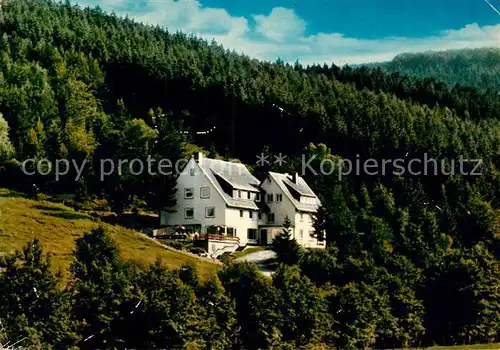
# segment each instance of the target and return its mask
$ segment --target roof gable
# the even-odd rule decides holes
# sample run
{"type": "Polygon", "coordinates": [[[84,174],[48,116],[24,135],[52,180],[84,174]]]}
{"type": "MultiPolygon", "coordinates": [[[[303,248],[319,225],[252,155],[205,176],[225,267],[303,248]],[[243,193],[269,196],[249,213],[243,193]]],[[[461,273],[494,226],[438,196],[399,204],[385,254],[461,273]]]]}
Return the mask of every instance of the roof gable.
{"type": "Polygon", "coordinates": [[[301,211],[316,212],[320,205],[322,204],[318,198],[302,177],[300,177],[297,173],[296,178],[296,182],[287,174],[283,174],[279,173],[269,172],[269,177],[276,182],[279,187],[282,191],[290,200],[297,210],[301,211]],[[299,202],[301,196],[309,197],[310,198],[314,198],[316,204],[307,204],[299,202]]]}
{"type": "Polygon", "coordinates": [[[257,210],[259,209],[255,202],[246,198],[233,198],[231,193],[232,189],[249,191],[252,192],[258,192],[259,181],[250,173],[244,164],[240,163],[235,163],[219,160],[207,158],[203,158],[198,164],[205,174],[221,194],[228,206],[257,210]]]}

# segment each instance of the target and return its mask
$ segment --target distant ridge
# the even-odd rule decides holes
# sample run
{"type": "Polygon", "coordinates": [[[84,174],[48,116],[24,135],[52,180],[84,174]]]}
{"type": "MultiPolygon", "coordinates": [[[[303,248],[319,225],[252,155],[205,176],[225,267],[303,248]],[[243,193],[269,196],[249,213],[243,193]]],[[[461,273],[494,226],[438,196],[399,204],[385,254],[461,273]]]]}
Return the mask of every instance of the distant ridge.
{"type": "Polygon", "coordinates": [[[433,77],[440,81],[453,85],[457,83],[461,85],[476,88],[481,91],[492,90],[499,91],[500,87],[500,48],[495,48],[466,49],[441,51],[429,51],[418,53],[402,53],[396,56],[393,60],[386,62],[365,64],[364,66],[373,67],[379,67],[390,73],[397,72],[408,76],[433,77]]]}

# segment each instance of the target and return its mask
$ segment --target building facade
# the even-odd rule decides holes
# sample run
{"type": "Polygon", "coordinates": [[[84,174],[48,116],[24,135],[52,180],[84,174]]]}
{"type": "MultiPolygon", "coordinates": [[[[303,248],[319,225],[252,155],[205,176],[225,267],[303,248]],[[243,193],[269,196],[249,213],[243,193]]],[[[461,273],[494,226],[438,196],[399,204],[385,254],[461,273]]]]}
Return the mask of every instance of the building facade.
{"type": "Polygon", "coordinates": [[[249,245],[269,245],[275,236],[282,231],[285,217],[290,218],[292,235],[302,245],[308,248],[324,248],[326,243],[320,238],[316,237],[313,225],[314,215],[321,204],[318,198],[303,179],[296,174],[292,176],[287,174],[269,173],[262,182],[256,179],[243,164],[207,158],[201,152],[192,157],[177,178],[176,207],[170,212],[161,212],[161,225],[173,229],[180,226],[190,233],[202,235],[208,240],[208,252],[214,256],[249,245]]]}

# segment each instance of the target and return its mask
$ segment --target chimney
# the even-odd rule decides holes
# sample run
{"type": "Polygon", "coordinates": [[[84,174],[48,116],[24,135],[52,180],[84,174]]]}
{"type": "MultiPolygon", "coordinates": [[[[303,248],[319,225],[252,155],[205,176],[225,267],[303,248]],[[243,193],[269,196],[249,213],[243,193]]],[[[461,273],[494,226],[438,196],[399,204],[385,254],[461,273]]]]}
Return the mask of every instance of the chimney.
{"type": "Polygon", "coordinates": [[[298,184],[298,180],[299,176],[297,172],[296,171],[293,175],[293,182],[296,184],[298,184]]]}
{"type": "Polygon", "coordinates": [[[197,152],[195,158],[197,162],[197,163],[201,164],[203,162],[203,158],[204,156],[202,152],[197,152]]]}

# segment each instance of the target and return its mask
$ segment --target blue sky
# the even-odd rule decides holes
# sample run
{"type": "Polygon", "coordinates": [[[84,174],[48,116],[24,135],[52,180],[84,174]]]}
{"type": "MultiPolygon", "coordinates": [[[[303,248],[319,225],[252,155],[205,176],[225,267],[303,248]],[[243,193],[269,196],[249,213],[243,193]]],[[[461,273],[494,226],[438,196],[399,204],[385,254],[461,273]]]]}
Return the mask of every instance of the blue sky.
{"type": "Polygon", "coordinates": [[[302,64],[333,62],[337,64],[369,62],[391,60],[397,53],[467,48],[472,47],[500,47],[500,15],[491,6],[500,9],[500,0],[328,0],[126,0],[79,0],[80,5],[89,6],[98,5],[107,11],[113,11],[120,15],[127,15],[145,23],[162,25],[171,30],[181,30],[210,40],[214,39],[226,47],[259,59],[274,61],[279,57],[286,61],[292,62],[298,59],[302,64]]]}

